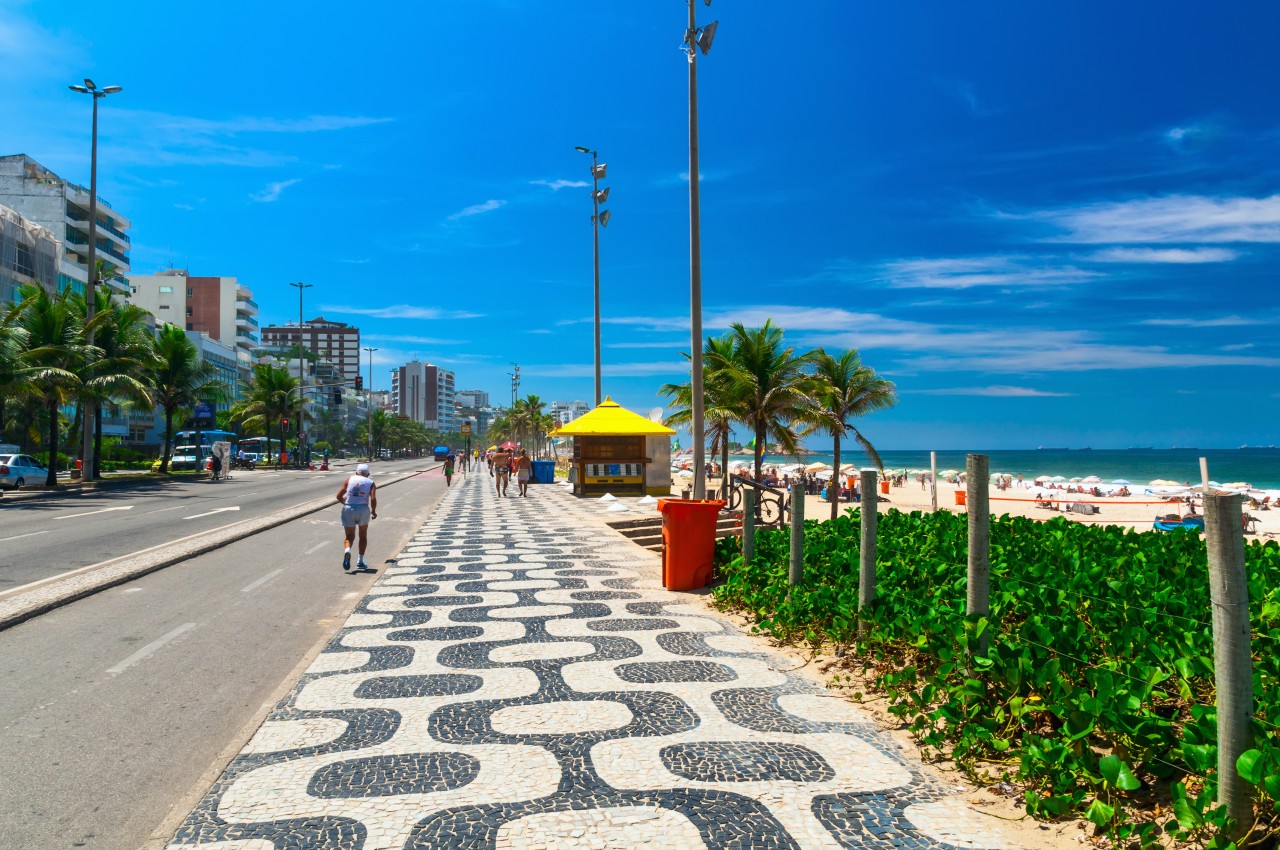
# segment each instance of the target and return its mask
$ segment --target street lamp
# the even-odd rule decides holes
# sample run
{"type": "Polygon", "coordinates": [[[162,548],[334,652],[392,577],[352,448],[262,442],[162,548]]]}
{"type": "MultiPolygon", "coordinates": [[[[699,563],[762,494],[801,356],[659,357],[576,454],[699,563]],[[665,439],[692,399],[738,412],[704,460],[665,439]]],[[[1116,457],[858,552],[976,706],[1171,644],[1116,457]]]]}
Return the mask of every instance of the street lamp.
{"type": "MultiPolygon", "coordinates": [[[[697,81],[696,72],[698,53],[707,54],[711,48],[718,22],[699,28],[696,23],[695,0],[688,0],[688,26],[685,34],[683,48],[688,57],[689,122],[690,252],[691,372],[693,463],[693,495],[695,499],[705,499],[705,456],[702,318],[700,232],[697,81]]],[[[703,0],[710,7],[711,0],[703,0]]]]}
{"type": "Polygon", "coordinates": [[[611,216],[611,211],[607,210],[601,213],[600,205],[608,201],[610,188],[599,189],[599,181],[605,178],[607,173],[607,164],[598,162],[598,152],[582,146],[576,146],[575,150],[592,156],[593,163],[591,169],[593,180],[593,210],[594,300],[595,405],[599,406],[602,400],[601,355],[600,277],[599,244],[599,229],[606,226],[611,216]]]}
{"type": "Polygon", "coordinates": [[[305,386],[303,348],[303,293],[306,288],[312,288],[313,285],[299,282],[290,282],[289,286],[298,288],[299,294],[299,325],[298,348],[299,370],[299,401],[297,450],[295,453],[300,466],[302,460],[301,455],[303,445],[305,406],[305,386]]]}
{"type": "MultiPolygon", "coordinates": [[[[89,326],[86,336],[86,343],[91,347],[94,342],[94,334],[91,322],[96,313],[96,291],[95,287],[97,195],[96,184],[98,110],[98,101],[108,95],[122,91],[122,86],[109,86],[99,89],[91,79],[86,78],[83,85],[68,86],[74,92],[91,95],[93,100],[91,147],[91,161],[87,283],[85,299],[86,303],[86,322],[89,326]]],[[[82,430],[82,460],[81,481],[91,481],[94,477],[95,442],[94,438],[97,425],[96,404],[90,400],[83,403],[82,430]]]]}
{"type": "Polygon", "coordinates": [[[520,366],[514,363],[510,363],[514,368],[514,372],[508,373],[511,378],[512,388],[512,394],[511,409],[514,410],[520,381],[520,366]]]}
{"type": "Polygon", "coordinates": [[[369,384],[366,390],[367,420],[367,436],[370,462],[373,462],[373,450],[374,444],[372,428],[372,394],[373,390],[372,385],[372,354],[380,349],[366,346],[363,350],[368,353],[369,357],[368,371],[369,373],[369,384]]]}

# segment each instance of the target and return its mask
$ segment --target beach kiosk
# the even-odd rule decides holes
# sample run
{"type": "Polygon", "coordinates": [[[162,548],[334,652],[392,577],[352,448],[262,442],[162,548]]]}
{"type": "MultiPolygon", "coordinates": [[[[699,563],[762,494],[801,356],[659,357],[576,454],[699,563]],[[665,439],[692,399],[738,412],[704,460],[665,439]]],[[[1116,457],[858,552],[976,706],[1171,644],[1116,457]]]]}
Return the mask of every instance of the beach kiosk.
{"type": "Polygon", "coordinates": [[[598,496],[608,493],[618,496],[670,495],[670,445],[674,430],[623,408],[607,397],[599,406],[555,431],[549,436],[574,438],[571,464],[575,495],[582,497],[598,496]]]}

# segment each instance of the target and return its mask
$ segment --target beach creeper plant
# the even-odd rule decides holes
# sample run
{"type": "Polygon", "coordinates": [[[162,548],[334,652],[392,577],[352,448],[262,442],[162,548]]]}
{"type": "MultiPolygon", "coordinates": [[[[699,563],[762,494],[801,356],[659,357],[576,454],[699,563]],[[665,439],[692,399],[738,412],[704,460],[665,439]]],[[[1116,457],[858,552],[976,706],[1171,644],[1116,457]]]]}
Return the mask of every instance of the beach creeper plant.
{"type": "Polygon", "coordinates": [[[1114,843],[1146,847],[1160,840],[1214,847],[1274,847],[1280,832],[1280,544],[1252,542],[1246,547],[1252,638],[1255,706],[1252,747],[1240,757],[1236,770],[1256,790],[1255,819],[1239,842],[1228,841],[1226,813],[1215,805],[1217,741],[1209,577],[1204,539],[1192,533],[1151,534],[1111,527],[1003,516],[991,522],[991,615],[976,622],[965,616],[967,522],[963,514],[887,511],[879,517],[877,540],[878,598],[864,614],[870,628],[857,631],[859,512],[850,511],[827,523],[806,523],[804,584],[789,586],[787,531],[760,531],[752,564],[743,564],[732,539],[718,545],[722,583],[714,592],[718,605],[750,613],[759,629],[780,640],[839,645],[862,664],[897,715],[929,754],[949,758],[978,781],[1014,781],[1023,787],[1027,812],[1042,819],[1080,812],[1114,843]],[[989,631],[989,650],[979,655],[976,636],[989,631]]]}

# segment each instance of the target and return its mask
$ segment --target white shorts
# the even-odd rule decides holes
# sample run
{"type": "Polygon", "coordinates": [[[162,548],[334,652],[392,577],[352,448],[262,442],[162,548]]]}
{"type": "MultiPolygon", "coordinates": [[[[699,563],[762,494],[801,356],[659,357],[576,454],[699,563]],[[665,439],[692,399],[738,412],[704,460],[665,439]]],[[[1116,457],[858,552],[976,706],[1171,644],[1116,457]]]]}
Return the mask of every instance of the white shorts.
{"type": "Polygon", "coordinates": [[[365,526],[369,524],[371,514],[370,505],[362,505],[350,506],[344,505],[341,512],[341,520],[344,528],[351,528],[361,526],[365,526]]]}
{"type": "Polygon", "coordinates": [[[530,477],[530,470],[526,469],[522,469],[517,471],[517,480],[522,483],[529,481],[530,477]]]}

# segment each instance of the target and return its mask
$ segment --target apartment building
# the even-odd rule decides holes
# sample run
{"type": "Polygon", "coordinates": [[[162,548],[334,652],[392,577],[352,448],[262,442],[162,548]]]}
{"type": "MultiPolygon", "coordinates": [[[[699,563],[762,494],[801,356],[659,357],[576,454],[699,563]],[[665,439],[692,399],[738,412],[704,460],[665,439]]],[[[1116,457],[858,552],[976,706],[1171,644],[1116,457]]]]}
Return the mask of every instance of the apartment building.
{"type": "Polygon", "coordinates": [[[343,381],[353,383],[360,370],[360,329],[344,323],[328,320],[321,316],[304,323],[301,328],[295,323],[268,326],[262,329],[262,346],[274,349],[286,349],[301,344],[304,349],[333,364],[343,381]]]}
{"type": "MultiPolygon", "coordinates": [[[[88,188],[62,178],[25,154],[0,156],[0,204],[14,210],[26,219],[52,232],[61,243],[56,286],[58,290],[69,287],[83,294],[88,280],[89,217],[90,195],[88,188]]],[[[120,295],[128,293],[128,284],[124,276],[130,271],[130,222],[100,195],[97,201],[97,221],[95,231],[96,257],[111,267],[111,271],[101,282],[120,295]]]]}
{"type": "Polygon", "coordinates": [[[549,404],[548,411],[554,419],[564,425],[585,414],[592,408],[584,401],[554,401],[549,404]]]}
{"type": "Polygon", "coordinates": [[[258,333],[258,306],[252,297],[252,292],[234,277],[216,276],[191,276],[186,269],[168,269],[153,275],[132,274],[128,276],[129,300],[157,317],[160,321],[208,336],[243,353],[246,358],[260,345],[258,333]]]}
{"type": "Polygon", "coordinates": [[[25,285],[39,285],[51,294],[56,294],[58,281],[58,263],[63,249],[54,233],[5,206],[0,206],[0,307],[19,301],[18,288],[25,285]]]}
{"type": "Polygon", "coordinates": [[[473,409],[490,407],[490,400],[488,391],[478,390],[460,390],[455,393],[456,402],[460,407],[473,409]]]}
{"type": "Polygon", "coordinates": [[[456,431],[457,421],[455,413],[456,395],[454,373],[434,365],[414,360],[392,372],[392,394],[396,413],[422,423],[427,428],[447,432],[456,431]]]}

